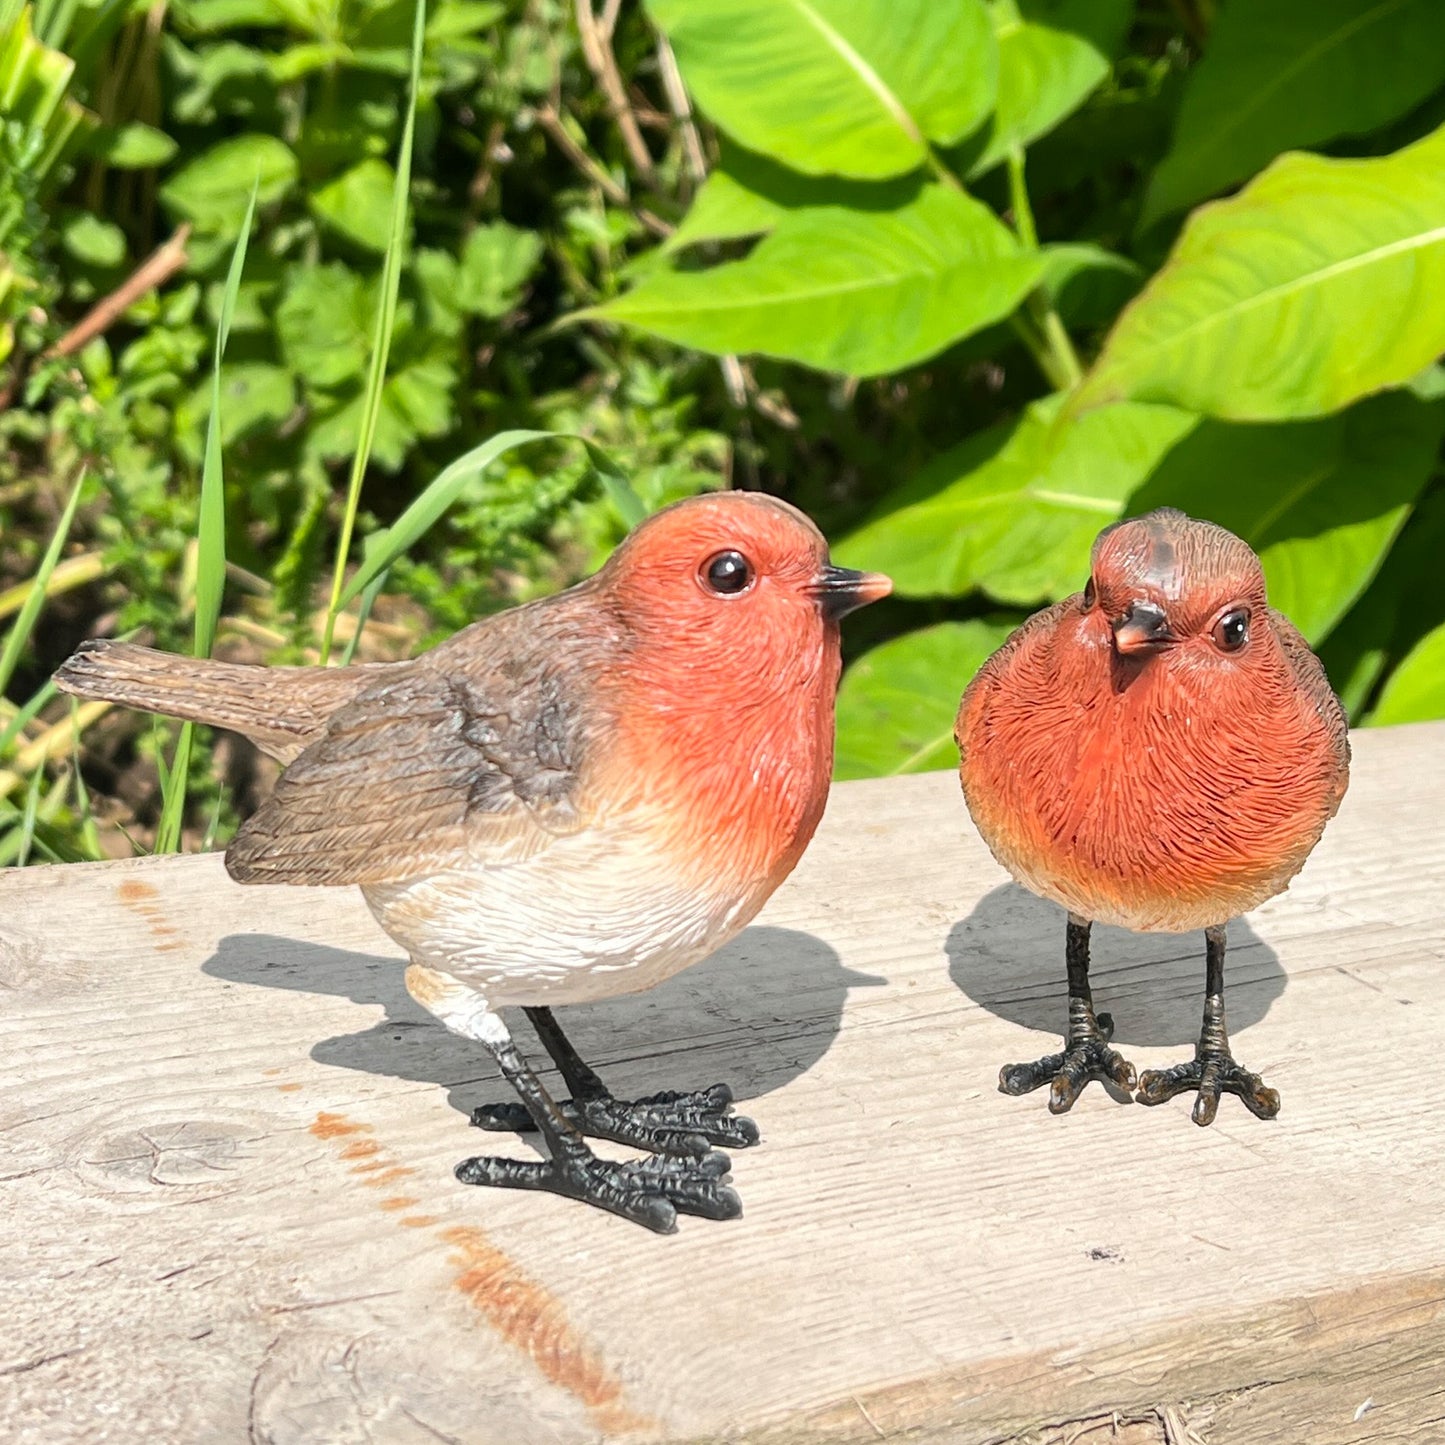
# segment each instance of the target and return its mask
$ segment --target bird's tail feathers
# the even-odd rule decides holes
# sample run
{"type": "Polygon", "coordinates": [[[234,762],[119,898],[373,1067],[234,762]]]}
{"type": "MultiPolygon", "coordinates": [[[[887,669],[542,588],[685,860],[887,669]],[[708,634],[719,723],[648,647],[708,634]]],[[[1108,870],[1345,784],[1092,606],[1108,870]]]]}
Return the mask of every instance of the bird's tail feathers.
{"type": "Polygon", "coordinates": [[[54,676],[60,690],[84,698],[102,700],[238,732],[281,761],[288,763],[324,730],[327,719],[392,665],[375,664],[341,668],[255,666],[191,658],[133,644],[98,639],[83,642],[54,676]]]}

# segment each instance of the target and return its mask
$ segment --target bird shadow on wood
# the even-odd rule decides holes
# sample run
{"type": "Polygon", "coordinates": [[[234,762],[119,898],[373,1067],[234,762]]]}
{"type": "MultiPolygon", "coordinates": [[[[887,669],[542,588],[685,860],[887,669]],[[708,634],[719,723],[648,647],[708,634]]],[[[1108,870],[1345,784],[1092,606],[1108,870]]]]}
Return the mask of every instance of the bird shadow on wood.
{"type": "MultiPolygon", "coordinates": [[[[669,1088],[692,1089],[727,1081],[740,1102],[768,1094],[808,1071],[825,1053],[838,1032],[849,987],[882,985],[884,980],[847,969],[831,947],[810,933],[759,925],[748,929],[711,957],[644,993],[560,1009],[556,1016],[578,1050],[621,1098],[669,1088]]],[[[411,999],[403,984],[403,959],[359,953],[266,934],[235,934],[224,937],[201,971],[227,981],[321,995],[330,994],[384,1009],[385,1017],[366,1030],[321,1040],[309,1052],[317,1063],[446,1087],[451,1106],[469,1116],[474,1106],[510,1097],[484,1047],[453,1034],[411,999]]],[[[561,1086],[520,1010],[503,1011],[520,1047],[551,1087],[561,1086]]]]}
{"type": "MultiPolygon", "coordinates": [[[[1066,1022],[1065,913],[1012,882],[987,893],[969,916],[954,924],[945,945],[952,981],[968,998],[995,1015],[1035,1031],[1062,1036],[1066,1022]]],[[[1091,937],[1091,982],[1096,1008],[1115,1017],[1114,1043],[1145,1047],[1193,1045],[1200,1030],[1205,976],[1205,952],[1203,931],[1184,934],[1139,933],[1095,924],[1091,937]]],[[[1225,1000],[1230,1034],[1237,1034],[1262,1019],[1285,988],[1286,977],[1274,951],[1259,938],[1245,920],[1233,920],[1229,926],[1225,973],[1225,1000]]]]}

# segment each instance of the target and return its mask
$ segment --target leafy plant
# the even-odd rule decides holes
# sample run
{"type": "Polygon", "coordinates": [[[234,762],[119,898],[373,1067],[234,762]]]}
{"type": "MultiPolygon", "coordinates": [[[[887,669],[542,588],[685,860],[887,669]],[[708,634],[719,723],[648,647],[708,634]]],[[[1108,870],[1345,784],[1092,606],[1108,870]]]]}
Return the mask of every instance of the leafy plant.
{"type": "MultiPolygon", "coordinates": [[[[1445,11],[1427,4],[1230,6],[1209,34],[1205,13],[1183,4],[1190,44],[1155,42],[1162,16],[1142,6],[1126,49],[1130,7],[1105,0],[863,0],[844,6],[651,0],[650,14],[673,39],[684,76],[731,143],[662,257],[620,294],[582,313],[712,352],[772,355],[858,377],[893,375],[902,387],[962,388],[973,357],[993,355],[1004,380],[995,424],[941,432],[939,455],[886,491],[836,548],[842,561],[891,570],[899,598],[1030,608],[1078,589],[1094,533],[1115,517],[1170,504],[1230,525],[1261,552],[1272,594],[1317,644],[1348,622],[1351,653],[1327,652],[1339,671],[1371,637],[1372,583],[1426,492],[1437,489],[1445,411],[1433,385],[1405,392],[1445,348],[1445,128],[1427,102],[1445,83],[1445,11]],[[1070,127],[1084,136],[1162,93],[1195,50],[1182,80],[1172,148],[1120,199],[1069,152],[1070,127]],[[1190,214],[1161,259],[1158,232],[1186,204],[1244,180],[1240,193],[1190,214]],[[1015,381],[1004,319],[1035,360],[1045,391],[1015,381]],[[1118,293],[1098,307],[1098,282],[1153,270],[1136,297],[1118,293]],[[1337,158],[1278,152],[1343,137],[1367,153],[1337,158]],[[1095,311],[1070,315],[1067,278],[1095,284],[1095,311]],[[830,106],[849,83],[869,98],[830,106]]],[[[893,639],[858,661],[843,683],[839,766],[844,773],[917,769],[947,762],[942,723],[977,664],[978,623],[942,623],[893,639]]],[[[1439,658],[1432,633],[1379,693],[1382,669],[1351,700],[1355,716],[1445,715],[1445,682],[1421,677],[1439,658]]]]}
{"type": "Polygon", "coordinates": [[[403,655],[495,608],[563,586],[597,565],[640,512],[709,486],[763,486],[816,516],[843,562],[891,571],[896,597],[850,623],[839,713],[839,776],[949,766],[953,709],[974,668],[1028,611],[1081,585],[1093,534],[1114,518],[1168,503],[1228,524],[1261,551],[1272,595],[1315,643],[1356,722],[1445,717],[1445,599],[1434,579],[1445,538],[1445,367],[1445,189],[1445,8],[1415,0],[542,0],[356,0],[175,0],[161,26],[133,0],[21,8],[0,0],[0,83],[0,118],[0,325],[12,348],[0,375],[0,595],[8,701],[0,705],[0,863],[223,839],[265,786],[253,758],[196,730],[190,768],[170,762],[174,732],[89,704],[67,712],[45,680],[78,637],[105,630],[193,647],[213,614],[220,655],[272,662],[403,655]],[[242,228],[250,231],[244,275],[226,284],[242,228]]]}

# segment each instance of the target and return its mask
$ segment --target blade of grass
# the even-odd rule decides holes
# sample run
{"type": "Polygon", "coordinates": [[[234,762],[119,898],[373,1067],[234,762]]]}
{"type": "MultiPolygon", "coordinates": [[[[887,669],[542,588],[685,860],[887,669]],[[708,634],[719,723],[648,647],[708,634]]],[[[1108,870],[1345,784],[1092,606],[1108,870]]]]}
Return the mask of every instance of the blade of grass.
{"type": "Polygon", "coordinates": [[[508,451],[534,443],[560,439],[581,441],[625,525],[634,526],[646,515],[646,509],[615,462],[589,439],[570,432],[511,430],[496,435],[448,465],[403,512],[392,526],[367,538],[362,563],[338,595],[337,608],[344,606],[415,544],[456,501],[468,482],[508,451]]]}
{"type": "Polygon", "coordinates": [[[40,786],[43,779],[43,769],[37,768],[31,776],[20,826],[20,833],[15,866],[24,867],[28,861],[34,839],[36,820],[40,796],[40,786]]]}
{"type": "Polygon", "coordinates": [[[89,790],[82,773],[80,763],[82,749],[78,699],[72,697],[70,701],[70,714],[72,734],[72,758],[81,840],[90,858],[96,861],[102,860],[104,856],[94,816],[89,790]]]}
{"type": "Polygon", "coordinates": [[[28,642],[37,618],[46,598],[46,589],[55,570],[74,518],[88,473],[83,467],[78,472],[63,513],[56,526],[40,565],[31,581],[31,587],[0,651],[0,693],[5,692],[22,650],[28,642]]]}
{"type": "Polygon", "coordinates": [[[345,579],[364,474],[371,453],[379,417],[388,358],[394,327],[406,240],[405,233],[425,23],[425,0],[417,0],[411,49],[408,102],[397,162],[388,239],[383,266],[380,298],[363,403],[361,428],[352,463],[320,653],[321,665],[329,663],[345,579]]]}
{"type": "MultiPolygon", "coordinates": [[[[259,188],[259,177],[252,189],[223,292],[213,354],[211,381],[211,404],[204,449],[197,532],[197,567],[194,653],[199,659],[210,655],[219,616],[226,574],[224,473],[221,445],[221,367],[236,305],[259,188]]],[[[171,768],[162,775],[163,801],[155,848],[156,853],[175,852],[180,842],[194,734],[194,723],[183,723],[171,768]]]]}
{"type": "Polygon", "coordinates": [[[48,680],[27,703],[22,706],[9,721],[0,735],[0,756],[4,756],[14,741],[57,692],[54,680],[48,680]]]}
{"type": "Polygon", "coordinates": [[[368,620],[377,598],[389,577],[389,570],[383,570],[367,584],[362,594],[355,630],[347,643],[342,656],[342,665],[349,665],[353,659],[368,620]]]}

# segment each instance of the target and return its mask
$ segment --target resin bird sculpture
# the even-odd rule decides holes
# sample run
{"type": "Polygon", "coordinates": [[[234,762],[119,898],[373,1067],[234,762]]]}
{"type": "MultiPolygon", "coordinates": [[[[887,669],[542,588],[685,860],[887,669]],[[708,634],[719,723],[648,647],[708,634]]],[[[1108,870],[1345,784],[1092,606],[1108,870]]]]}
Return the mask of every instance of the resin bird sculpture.
{"type": "Polygon", "coordinates": [[[1280,1096],[1232,1057],[1225,1026],[1223,971],[1227,921],[1283,891],[1304,863],[1345,794],[1349,762],[1346,719],[1319,662],[1292,623],[1268,606],[1260,560],[1245,543],[1221,527],[1163,509],[1108,527],[1095,542],[1087,587],[1026,621],[981,669],[963,696],[956,727],[963,789],[973,820],[997,859],[1022,885],[1067,909],[1068,1026],[1063,1052],[1001,1070],[1000,1089],[1019,1095],[1049,1083],[1051,1111],[1066,1112],[1091,1078],[1134,1089],[1136,1071],[1110,1045],[1112,1019],[1094,1010],[1089,981],[1089,934],[1094,921],[1145,931],[1206,930],[1206,978],[1203,1028],[1192,1060],[1138,1079],[1138,1098],[1152,1105],[1196,1089],[1193,1119],[1202,1126],[1214,1120],[1222,1091],[1238,1095],[1259,1118],[1277,1115],[1280,1096]]]}
{"type": "Polygon", "coordinates": [[[831,772],[841,616],[888,593],[889,579],[830,566],[822,534],[794,507],[758,494],[724,493],[682,501],[643,522],[596,575],[565,592],[477,622],[414,661],[343,668],[246,666],[191,659],[106,641],[85,643],[56,675],[63,690],[232,729],[288,765],[270,799],[242,827],[225,853],[228,872],[243,884],[358,885],[382,927],[408,953],[407,990],[450,1029],[487,1047],[522,1103],[479,1108],[472,1122],[489,1129],[535,1129],[547,1146],[543,1162],[483,1156],[457,1166],[463,1183],[551,1191],[597,1205],[661,1232],[673,1230],[678,1210],[720,1219],[741,1212],[726,1156],[709,1146],[755,1144],[756,1126],[732,1114],[728,1087],[616,1100],[563,1036],[551,1008],[643,990],[707,956],[743,928],[797,863],[823,812],[831,772]],[[522,1006],[572,1095],[554,1100],[521,1056],[497,1009],[522,1006]],[[649,1151],[645,1159],[618,1164],[595,1155],[582,1136],[605,1137],[649,1151]]]}

